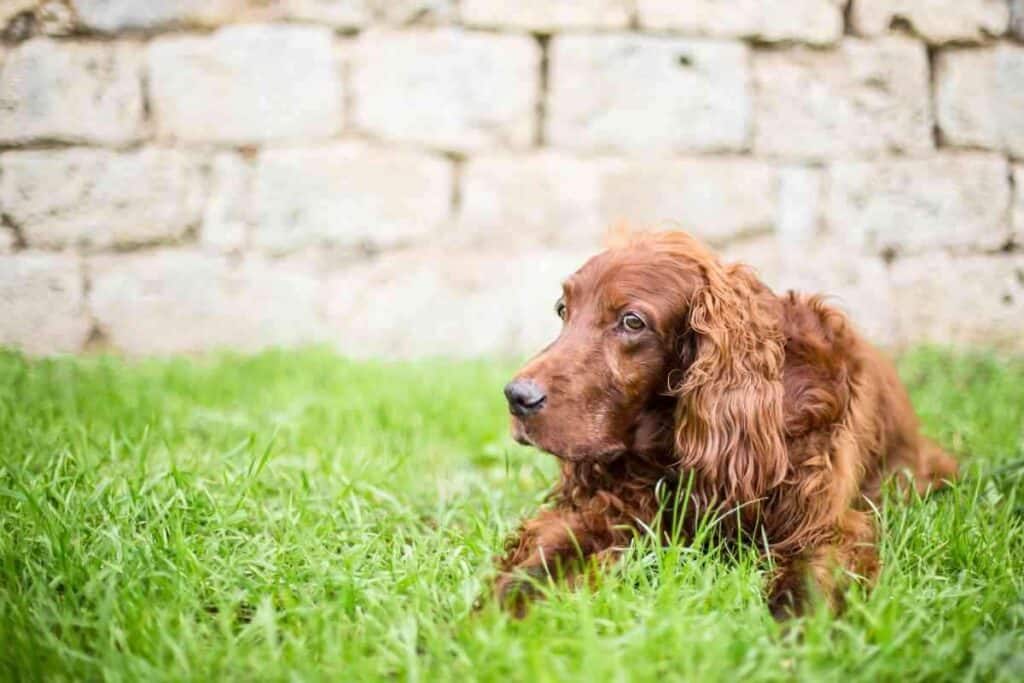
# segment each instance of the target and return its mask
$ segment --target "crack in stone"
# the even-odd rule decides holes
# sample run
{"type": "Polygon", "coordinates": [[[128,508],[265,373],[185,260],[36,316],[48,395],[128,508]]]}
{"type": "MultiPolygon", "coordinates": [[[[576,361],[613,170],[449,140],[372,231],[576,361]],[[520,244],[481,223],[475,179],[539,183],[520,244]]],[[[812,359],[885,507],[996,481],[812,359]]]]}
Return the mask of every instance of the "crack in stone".
{"type": "Polygon", "coordinates": [[[549,52],[551,36],[546,34],[535,34],[534,37],[540,50],[540,58],[538,82],[538,96],[536,104],[535,121],[536,127],[534,141],[535,147],[543,147],[545,143],[545,124],[547,116],[547,107],[550,73],[549,52]]]}
{"type": "Polygon", "coordinates": [[[9,229],[13,235],[14,239],[14,250],[17,251],[27,248],[27,240],[21,227],[13,218],[9,213],[0,213],[0,225],[9,229]]]}

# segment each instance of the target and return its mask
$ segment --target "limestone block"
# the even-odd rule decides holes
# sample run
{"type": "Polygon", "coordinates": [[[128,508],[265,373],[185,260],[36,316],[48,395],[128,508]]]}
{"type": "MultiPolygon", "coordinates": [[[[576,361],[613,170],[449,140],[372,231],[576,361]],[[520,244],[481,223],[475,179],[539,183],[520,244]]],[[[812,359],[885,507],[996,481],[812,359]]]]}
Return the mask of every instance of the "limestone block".
{"type": "Polygon", "coordinates": [[[1009,241],[1010,229],[1007,220],[1010,198],[1009,171],[1005,159],[991,154],[963,153],[925,159],[870,162],[841,162],[830,166],[827,219],[833,236],[875,253],[913,253],[951,247],[957,251],[1000,248],[1009,241]]]}
{"type": "Polygon", "coordinates": [[[231,26],[208,36],[168,36],[155,39],[148,48],[152,110],[157,134],[163,138],[195,142],[247,144],[281,140],[312,140],[329,137],[341,131],[343,120],[342,70],[336,59],[330,30],[325,27],[282,25],[231,26]]]}
{"type": "Polygon", "coordinates": [[[607,225],[621,222],[686,230],[715,246],[735,239],[773,232],[778,216],[778,173],[771,165],[748,159],[703,159],[623,162],[612,164],[603,175],[600,191],[600,214],[607,225]]]}
{"type": "Polygon", "coordinates": [[[752,125],[748,49],[740,43],[617,34],[613,35],[567,35],[555,37],[550,44],[550,73],[546,111],[545,137],[550,145],[580,150],[670,155],[678,152],[738,151],[747,148],[752,125]]]}
{"type": "Polygon", "coordinates": [[[99,326],[114,348],[130,354],[192,353],[225,347],[246,350],[311,343],[319,339],[321,327],[318,317],[319,282],[306,265],[280,262],[251,257],[234,266],[225,256],[178,249],[162,249],[156,251],[93,257],[89,265],[92,285],[88,299],[99,326]]]}
{"type": "Polygon", "coordinates": [[[895,26],[905,26],[931,43],[936,44],[954,42],[981,41],[988,37],[1002,35],[1007,28],[1009,17],[1009,6],[1006,0],[852,0],[850,19],[853,29],[859,34],[865,36],[879,36],[895,26]]]}
{"type": "Polygon", "coordinates": [[[746,263],[754,268],[760,278],[780,296],[791,290],[802,294],[823,296],[828,304],[845,313],[856,328],[875,344],[890,347],[899,342],[896,318],[893,311],[891,286],[885,264],[880,257],[853,253],[841,243],[815,237],[795,239],[791,236],[778,235],[761,237],[733,244],[724,249],[723,255],[726,261],[746,263]]]}
{"type": "Polygon", "coordinates": [[[630,18],[630,3],[626,0],[574,0],[567,2],[550,2],[546,0],[520,0],[516,2],[502,2],[494,0],[461,0],[461,18],[467,25],[491,28],[507,28],[549,32],[561,29],[590,28],[616,28],[628,26],[630,18]]]}
{"type": "Polygon", "coordinates": [[[805,230],[816,230],[820,208],[821,172],[809,169],[801,187],[795,179],[784,185],[780,169],[756,160],[714,157],[667,160],[633,161],[614,158],[575,158],[552,151],[527,155],[505,155],[471,159],[463,169],[458,237],[475,244],[495,243],[599,249],[609,228],[623,223],[638,227],[685,229],[716,245],[775,231],[783,221],[805,230]],[[816,223],[809,228],[794,225],[801,220],[816,223]]]}
{"type": "Polygon", "coordinates": [[[455,18],[455,0],[278,0],[276,7],[277,15],[289,19],[324,23],[339,28],[352,28],[369,26],[375,24],[405,25],[414,24],[438,24],[448,22],[455,18]]]}
{"type": "Polygon", "coordinates": [[[254,207],[254,244],[271,252],[285,252],[312,246],[379,249],[410,244],[434,235],[449,218],[453,179],[450,162],[438,156],[419,152],[389,150],[360,143],[338,143],[318,148],[270,149],[260,153],[256,169],[254,207]]]}
{"type": "Polygon", "coordinates": [[[543,152],[538,154],[477,156],[468,160],[461,172],[460,207],[456,239],[465,243],[484,245],[488,244],[550,246],[598,247],[606,226],[599,210],[602,173],[604,166],[601,162],[577,159],[554,152],[543,152]]]}
{"type": "Polygon", "coordinates": [[[131,43],[75,43],[59,42],[46,38],[36,38],[16,46],[0,57],[0,142],[18,144],[39,141],[87,142],[106,144],[125,144],[143,136],[142,56],[138,46],[131,43]]]}
{"type": "Polygon", "coordinates": [[[0,254],[0,346],[13,346],[31,354],[44,354],[79,351],[88,337],[91,325],[84,304],[82,271],[79,259],[73,255],[27,251],[15,254],[0,254]]]}
{"type": "Polygon", "coordinates": [[[897,260],[892,266],[892,277],[894,301],[899,321],[899,333],[903,344],[930,342],[945,345],[978,346],[992,346],[1018,351],[1024,349],[1024,257],[1018,254],[1002,254],[987,256],[954,257],[940,252],[914,258],[897,260]]]}
{"type": "Polygon", "coordinates": [[[247,4],[256,4],[246,0],[71,0],[71,4],[81,24],[91,29],[112,33],[131,29],[150,29],[167,26],[211,26],[246,17],[247,4]]]}
{"type": "Polygon", "coordinates": [[[361,35],[353,49],[352,79],[355,124],[362,130],[379,138],[456,151],[472,151],[495,148],[524,148],[533,143],[539,85],[540,47],[527,36],[472,32],[451,28],[429,30],[371,30],[361,35]]]}
{"type": "Polygon", "coordinates": [[[79,148],[60,150],[32,150],[6,152],[0,158],[0,198],[6,214],[20,229],[29,246],[56,248],[79,246],[90,248],[124,247],[179,239],[198,222],[205,192],[200,162],[184,151],[152,148],[129,152],[79,148]]]}
{"type": "Polygon", "coordinates": [[[1011,35],[1020,41],[1024,41],[1024,0],[1010,0],[1011,13],[1010,28],[1011,35]]]}
{"type": "Polygon", "coordinates": [[[808,243],[821,233],[823,227],[824,183],[824,174],[820,169],[795,166],[780,169],[778,215],[776,225],[778,235],[781,242],[785,244],[799,245],[808,243]]]}
{"type": "Polygon", "coordinates": [[[754,38],[765,42],[796,41],[820,45],[832,43],[839,39],[843,32],[843,0],[734,0],[728,3],[717,0],[689,0],[683,3],[676,0],[637,0],[640,25],[646,28],[677,31],[692,35],[724,37],[754,38]]]}
{"type": "Polygon", "coordinates": [[[917,154],[933,149],[927,53],[921,44],[901,38],[888,38],[869,42],[851,39],[843,41],[836,50],[820,51],[801,48],[755,53],[754,64],[756,128],[753,148],[757,154],[815,160],[897,153],[917,154]]]}
{"type": "Polygon", "coordinates": [[[6,26],[9,22],[20,14],[33,11],[38,4],[38,0],[6,0],[0,7],[0,27],[6,26]]]}
{"type": "Polygon", "coordinates": [[[340,28],[352,28],[364,26],[371,21],[372,16],[371,9],[372,0],[278,0],[275,8],[279,14],[285,18],[301,21],[316,22],[340,28]]]}
{"type": "Polygon", "coordinates": [[[253,219],[252,202],[252,191],[254,180],[254,172],[252,166],[238,154],[231,152],[217,153],[212,162],[209,196],[203,213],[201,230],[199,235],[201,244],[214,251],[236,251],[245,248],[253,219]]]}
{"type": "Polygon", "coordinates": [[[943,144],[951,146],[978,147],[1007,152],[1018,158],[1024,158],[1024,47],[1005,43],[990,48],[956,49],[939,52],[936,65],[937,77],[936,110],[943,144]]]}
{"type": "Polygon", "coordinates": [[[525,251],[462,251],[427,249],[393,254],[349,268],[330,277],[325,288],[324,311],[338,348],[344,353],[359,356],[414,357],[445,356],[519,356],[537,351],[556,337],[561,324],[552,307],[561,293],[560,282],[582,265],[587,254],[561,250],[525,251]]]}

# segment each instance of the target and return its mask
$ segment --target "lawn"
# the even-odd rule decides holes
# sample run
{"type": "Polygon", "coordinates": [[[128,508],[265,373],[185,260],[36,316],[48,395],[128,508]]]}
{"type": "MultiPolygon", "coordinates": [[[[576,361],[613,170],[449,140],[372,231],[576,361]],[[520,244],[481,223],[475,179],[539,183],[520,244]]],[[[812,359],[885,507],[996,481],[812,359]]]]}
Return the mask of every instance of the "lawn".
{"type": "Polygon", "coordinates": [[[929,500],[890,504],[882,508],[884,574],[872,594],[851,593],[848,610],[839,619],[820,612],[782,628],[769,617],[761,593],[764,570],[751,549],[729,559],[712,548],[655,547],[641,539],[621,567],[594,591],[555,591],[523,621],[513,621],[491,605],[473,609],[491,574],[490,561],[520,516],[538,507],[556,471],[551,458],[511,443],[500,389],[512,365],[486,362],[356,363],[319,350],[203,359],[130,362],[109,358],[32,360],[0,352],[0,676],[7,680],[495,680],[810,680],[1024,680],[1024,468],[1011,464],[1024,458],[1024,361],[920,349],[899,363],[929,433],[960,456],[968,474],[960,485],[929,500]]]}

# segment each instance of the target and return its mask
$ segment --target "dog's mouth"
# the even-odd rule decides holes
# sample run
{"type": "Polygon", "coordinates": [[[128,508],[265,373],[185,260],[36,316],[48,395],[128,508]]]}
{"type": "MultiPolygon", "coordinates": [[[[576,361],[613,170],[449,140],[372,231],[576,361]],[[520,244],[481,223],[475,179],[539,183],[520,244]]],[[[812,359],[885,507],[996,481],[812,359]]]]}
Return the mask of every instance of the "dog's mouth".
{"type": "Polygon", "coordinates": [[[513,421],[512,434],[513,439],[518,443],[525,446],[537,447],[533,442],[527,432],[518,421],[513,421]]]}
{"type": "Polygon", "coordinates": [[[513,419],[512,424],[512,437],[517,443],[534,448],[567,462],[593,462],[597,461],[604,462],[610,462],[625,454],[627,449],[624,445],[579,449],[554,447],[550,444],[544,443],[535,438],[521,420],[513,419]]]}
{"type": "Polygon", "coordinates": [[[521,420],[513,418],[511,422],[512,423],[511,432],[514,440],[521,445],[537,448],[541,450],[545,450],[532,439],[526,427],[521,420]]]}

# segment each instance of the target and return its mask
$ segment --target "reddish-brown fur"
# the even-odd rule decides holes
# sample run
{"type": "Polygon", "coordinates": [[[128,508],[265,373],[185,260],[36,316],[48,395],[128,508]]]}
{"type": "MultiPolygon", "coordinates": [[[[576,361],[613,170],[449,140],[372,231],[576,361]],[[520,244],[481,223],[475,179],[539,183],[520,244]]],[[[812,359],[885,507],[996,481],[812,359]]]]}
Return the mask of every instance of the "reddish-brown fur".
{"type": "Polygon", "coordinates": [[[710,510],[721,514],[724,538],[746,537],[767,548],[775,568],[768,587],[769,604],[776,615],[798,612],[814,592],[837,608],[850,576],[872,581],[880,568],[869,501],[877,501],[884,477],[904,471],[922,493],[957,475],[957,462],[920,434],[914,411],[892,365],[857,333],[845,316],[816,296],[774,294],[743,265],[725,265],[689,235],[679,232],[634,234],[589,261],[564,283],[565,321],[560,337],[522,369],[516,378],[532,380],[546,389],[547,401],[538,413],[512,419],[515,438],[556,455],[562,460],[561,478],[553,493],[551,506],[523,524],[500,562],[495,591],[504,604],[521,613],[531,593],[528,579],[559,574],[576,584],[593,567],[613,560],[641,528],[678,523],[685,532],[710,510]],[[684,520],[660,520],[657,486],[693,479],[684,520]],[[638,333],[621,323],[625,312],[635,312],[646,324],[638,333]]]}

